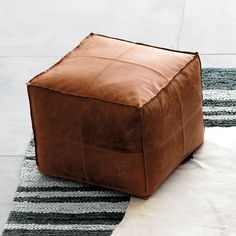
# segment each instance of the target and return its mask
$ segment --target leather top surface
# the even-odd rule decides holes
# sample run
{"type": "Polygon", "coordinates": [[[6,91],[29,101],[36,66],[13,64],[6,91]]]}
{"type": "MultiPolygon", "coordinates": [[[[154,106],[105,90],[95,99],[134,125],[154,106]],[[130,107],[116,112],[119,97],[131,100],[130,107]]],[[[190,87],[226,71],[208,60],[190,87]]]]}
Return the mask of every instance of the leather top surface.
{"type": "Polygon", "coordinates": [[[29,81],[28,85],[40,86],[52,90],[67,94],[84,97],[88,97],[110,102],[128,105],[137,107],[141,107],[146,103],[156,96],[161,89],[168,85],[171,80],[192,60],[196,57],[197,53],[180,52],[131,42],[96,34],[91,34],[83,40],[80,45],[73,50],[57,63],[48,70],[29,81]]]}

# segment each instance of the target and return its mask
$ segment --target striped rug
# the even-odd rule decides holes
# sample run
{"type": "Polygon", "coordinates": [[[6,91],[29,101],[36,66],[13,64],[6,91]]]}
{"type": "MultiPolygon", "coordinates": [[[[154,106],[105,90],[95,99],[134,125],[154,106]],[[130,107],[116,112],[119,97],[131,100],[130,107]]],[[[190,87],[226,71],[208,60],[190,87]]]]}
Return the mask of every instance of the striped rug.
{"type": "Polygon", "coordinates": [[[221,68],[215,69],[208,68],[203,70],[202,77],[203,75],[203,97],[204,99],[203,104],[204,118],[205,126],[210,127],[218,126],[221,127],[227,127],[236,126],[236,69],[228,68],[230,69],[219,69],[221,68]]]}
{"type": "Polygon", "coordinates": [[[130,198],[127,194],[75,182],[60,179],[43,175],[37,171],[35,159],[34,141],[31,140],[23,163],[19,183],[14,200],[12,209],[3,233],[4,236],[19,236],[23,235],[32,236],[56,235],[71,236],[89,236],[110,235],[116,226],[122,220],[130,198]]]}
{"type": "MultiPolygon", "coordinates": [[[[32,140],[27,151],[26,156],[23,162],[19,184],[13,203],[13,207],[11,212],[3,234],[5,236],[13,236],[30,235],[34,236],[41,235],[89,236],[110,235],[116,226],[122,220],[129,201],[129,196],[121,193],[87,185],[63,180],[42,175],[37,171],[35,162],[34,143],[32,140]]],[[[218,126],[225,127],[236,126],[236,69],[212,69],[208,68],[203,70],[203,81],[204,113],[205,125],[209,127],[218,126]]]]}

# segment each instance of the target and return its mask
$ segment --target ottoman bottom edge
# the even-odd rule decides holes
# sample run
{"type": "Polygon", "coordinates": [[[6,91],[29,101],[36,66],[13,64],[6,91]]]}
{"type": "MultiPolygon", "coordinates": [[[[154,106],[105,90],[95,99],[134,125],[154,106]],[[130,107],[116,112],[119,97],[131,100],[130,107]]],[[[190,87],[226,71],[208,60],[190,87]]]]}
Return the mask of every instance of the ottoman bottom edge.
{"type": "Polygon", "coordinates": [[[92,186],[100,187],[105,189],[112,190],[120,192],[144,199],[148,199],[151,195],[152,193],[148,195],[142,194],[134,193],[126,189],[118,188],[120,187],[115,187],[110,185],[97,183],[76,178],[72,178],[67,176],[57,175],[49,173],[46,171],[45,171],[38,165],[37,167],[39,172],[47,176],[52,177],[59,178],[65,180],[72,181],[85,184],[88,184],[92,186]]]}

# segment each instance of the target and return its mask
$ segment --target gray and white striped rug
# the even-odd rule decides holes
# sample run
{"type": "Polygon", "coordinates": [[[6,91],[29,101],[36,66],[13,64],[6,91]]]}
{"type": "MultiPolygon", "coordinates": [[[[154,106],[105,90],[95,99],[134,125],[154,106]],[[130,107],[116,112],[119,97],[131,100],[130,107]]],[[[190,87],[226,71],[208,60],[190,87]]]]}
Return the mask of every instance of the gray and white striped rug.
{"type": "Polygon", "coordinates": [[[236,68],[222,69],[219,68],[217,69],[208,68],[203,70],[202,77],[203,75],[203,97],[204,99],[203,104],[204,118],[205,126],[210,127],[218,126],[221,127],[225,127],[236,126],[236,68]]]}
{"type": "MultiPolygon", "coordinates": [[[[13,236],[30,235],[34,236],[41,235],[62,235],[64,236],[81,235],[85,236],[110,235],[117,224],[122,220],[129,201],[129,196],[121,193],[87,185],[59,179],[42,175],[36,169],[34,149],[34,142],[32,140],[27,151],[23,164],[19,183],[11,212],[3,234],[5,236],[13,236]]],[[[236,69],[209,69],[203,69],[203,81],[204,111],[205,125],[209,127],[218,126],[225,127],[236,126],[236,69]]]]}
{"type": "Polygon", "coordinates": [[[70,181],[60,179],[43,175],[37,171],[35,159],[34,141],[31,140],[23,163],[19,183],[14,200],[12,209],[3,233],[4,236],[19,236],[23,235],[42,236],[47,235],[80,236],[110,235],[118,223],[122,220],[130,198],[128,195],[119,192],[70,181]]]}

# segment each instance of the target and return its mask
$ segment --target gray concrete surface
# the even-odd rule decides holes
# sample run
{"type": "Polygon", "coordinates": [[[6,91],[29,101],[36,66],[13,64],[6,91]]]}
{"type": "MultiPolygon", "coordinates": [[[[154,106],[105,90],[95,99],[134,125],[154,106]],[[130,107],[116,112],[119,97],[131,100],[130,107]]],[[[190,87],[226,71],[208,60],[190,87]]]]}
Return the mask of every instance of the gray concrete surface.
{"type": "Polygon", "coordinates": [[[29,0],[0,0],[0,7],[0,188],[0,234],[6,221],[16,189],[21,163],[32,132],[29,113],[29,109],[25,84],[30,78],[48,67],[76,45],[90,32],[100,33],[175,49],[199,51],[201,55],[203,67],[236,67],[236,0],[223,1],[207,0],[198,1],[192,0],[141,0],[116,0],[112,1],[106,0],[72,0],[68,1],[58,0],[43,1],[29,0]]]}

